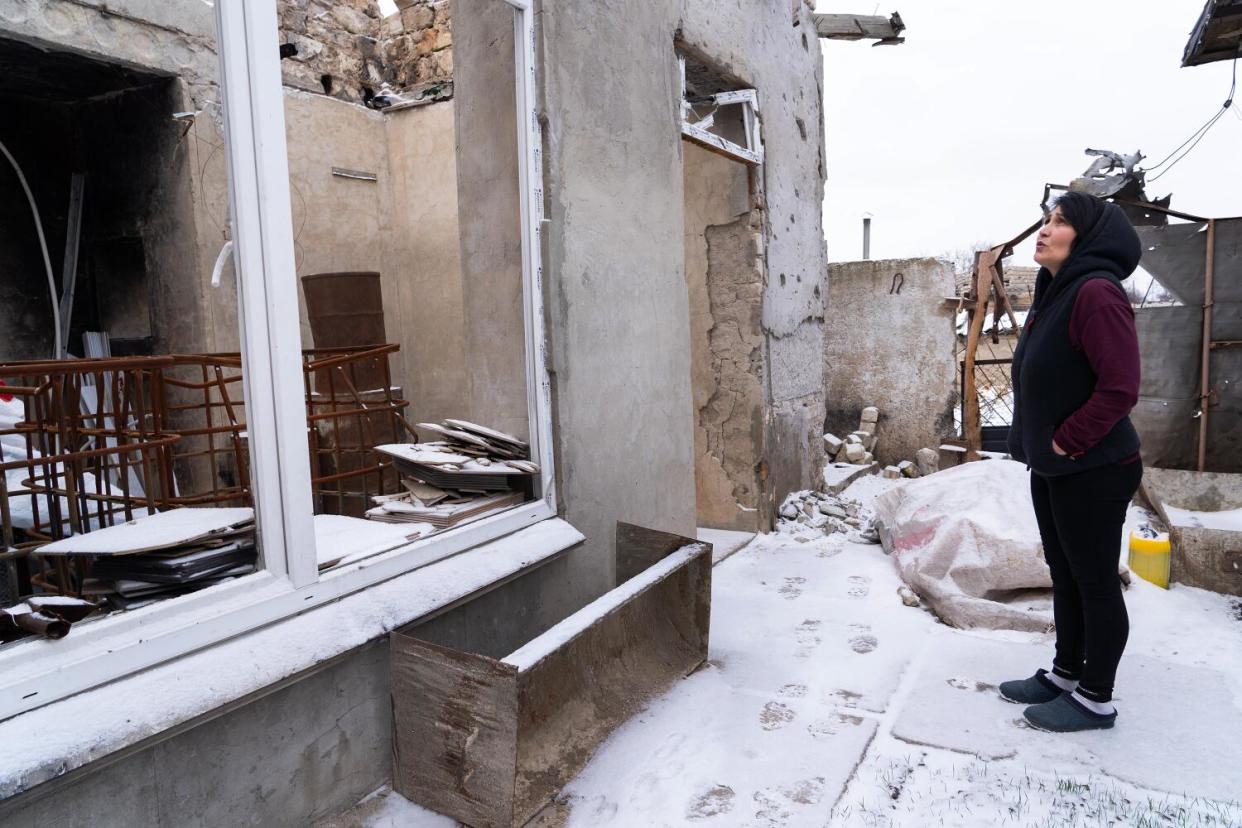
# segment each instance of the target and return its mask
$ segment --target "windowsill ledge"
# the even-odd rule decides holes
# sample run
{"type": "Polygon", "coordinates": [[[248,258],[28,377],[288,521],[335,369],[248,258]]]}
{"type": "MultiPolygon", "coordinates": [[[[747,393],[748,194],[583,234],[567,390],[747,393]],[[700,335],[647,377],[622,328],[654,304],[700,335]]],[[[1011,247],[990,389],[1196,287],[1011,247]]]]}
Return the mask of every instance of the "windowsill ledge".
{"type": "Polygon", "coordinates": [[[0,802],[117,752],[209,717],[232,704],[387,634],[392,630],[459,601],[544,562],[583,541],[584,536],[563,520],[551,518],[473,549],[397,577],[299,615],[161,665],[0,722],[0,798],[0,802]]]}

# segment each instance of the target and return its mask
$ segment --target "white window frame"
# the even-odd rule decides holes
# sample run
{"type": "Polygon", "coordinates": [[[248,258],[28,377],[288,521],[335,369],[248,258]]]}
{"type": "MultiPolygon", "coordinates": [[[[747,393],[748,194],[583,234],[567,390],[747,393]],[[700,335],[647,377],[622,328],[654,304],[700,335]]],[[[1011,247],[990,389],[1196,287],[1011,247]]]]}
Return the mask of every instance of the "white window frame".
{"type": "Polygon", "coordinates": [[[279,62],[276,0],[215,0],[224,107],[231,210],[254,498],[264,569],[252,575],[174,599],[77,626],[61,641],[31,640],[0,650],[0,721],[270,624],[467,550],[556,515],[550,389],[544,319],[540,236],[542,219],[541,134],[536,105],[535,18],[531,0],[490,0],[514,11],[521,220],[523,235],[523,298],[528,416],[532,457],[540,466],[541,498],[498,514],[364,559],[322,574],[318,573],[305,425],[300,332],[294,263],[283,92],[279,62]]]}
{"type": "Polygon", "coordinates": [[[747,144],[743,146],[708,131],[712,116],[696,121],[690,120],[694,113],[686,95],[686,63],[684,57],[679,57],[681,84],[681,133],[685,138],[712,150],[744,163],[757,166],[764,162],[764,149],[761,136],[761,122],[757,92],[753,89],[730,90],[713,95],[708,98],[717,108],[727,106],[741,106],[747,144]]]}

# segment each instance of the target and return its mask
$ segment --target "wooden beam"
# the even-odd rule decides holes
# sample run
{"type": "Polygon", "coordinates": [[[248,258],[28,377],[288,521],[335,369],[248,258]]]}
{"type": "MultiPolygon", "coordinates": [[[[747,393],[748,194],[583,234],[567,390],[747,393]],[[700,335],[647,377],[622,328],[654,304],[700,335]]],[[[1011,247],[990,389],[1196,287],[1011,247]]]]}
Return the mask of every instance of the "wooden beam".
{"type": "Polygon", "coordinates": [[[989,249],[977,254],[975,292],[978,304],[970,316],[970,323],[964,358],[963,397],[963,436],[967,445],[967,461],[977,460],[982,443],[982,428],[975,374],[976,354],[987,310],[989,297],[992,289],[993,268],[997,255],[989,249]]]}
{"type": "Polygon", "coordinates": [[[851,40],[872,39],[895,44],[905,41],[899,36],[905,28],[899,14],[895,13],[890,17],[867,15],[839,14],[823,14],[817,13],[812,15],[817,33],[820,38],[839,40],[851,40]]]}

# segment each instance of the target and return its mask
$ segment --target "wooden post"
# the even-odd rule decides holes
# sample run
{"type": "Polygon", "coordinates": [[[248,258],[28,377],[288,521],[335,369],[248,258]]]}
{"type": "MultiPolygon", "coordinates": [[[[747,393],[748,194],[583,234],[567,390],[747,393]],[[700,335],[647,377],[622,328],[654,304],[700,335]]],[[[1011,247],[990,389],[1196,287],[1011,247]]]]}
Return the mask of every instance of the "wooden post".
{"type": "Polygon", "coordinates": [[[997,254],[992,249],[979,252],[976,260],[975,281],[975,306],[971,312],[964,363],[963,401],[964,405],[963,434],[967,447],[966,461],[976,461],[982,445],[982,429],[975,375],[976,353],[988,307],[992,287],[993,269],[997,254]]]}

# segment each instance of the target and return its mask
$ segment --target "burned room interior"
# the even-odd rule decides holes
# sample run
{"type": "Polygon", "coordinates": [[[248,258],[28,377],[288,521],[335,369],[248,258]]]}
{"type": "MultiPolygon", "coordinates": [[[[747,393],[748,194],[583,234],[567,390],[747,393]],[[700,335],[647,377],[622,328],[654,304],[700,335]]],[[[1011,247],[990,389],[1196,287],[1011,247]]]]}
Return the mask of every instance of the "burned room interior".
{"type": "MultiPolygon", "coordinates": [[[[170,115],[182,108],[174,78],[12,40],[0,39],[0,106],[13,115],[0,123],[0,137],[18,159],[39,207],[52,267],[59,277],[71,220],[75,225],[77,266],[72,307],[62,337],[70,352],[82,356],[82,332],[109,330],[114,354],[137,355],[194,350],[193,342],[181,338],[194,324],[161,325],[161,284],[169,291],[192,281],[194,234],[188,225],[189,171],[187,155],[177,150],[183,130],[170,115]]],[[[45,359],[57,354],[47,276],[27,200],[10,164],[0,169],[5,185],[0,195],[5,231],[0,236],[6,263],[3,310],[5,334],[0,360],[45,359]]],[[[182,323],[191,303],[173,301],[182,323]]]]}
{"type": "MultiPolygon", "coordinates": [[[[0,36],[0,137],[15,162],[0,158],[0,314],[6,331],[0,346],[4,488],[0,493],[5,547],[0,564],[0,605],[19,603],[38,615],[50,596],[78,602],[55,622],[4,627],[5,638],[64,635],[68,623],[197,591],[260,570],[241,345],[244,340],[232,243],[226,139],[215,60],[177,65],[179,30],[152,23],[142,33],[160,47],[148,64],[87,54],[74,43],[0,36]],[[149,551],[114,533],[146,519],[172,528],[175,544],[149,551]]],[[[324,23],[282,3],[280,44],[294,251],[283,277],[297,280],[311,488],[322,572],[505,511],[540,496],[539,465],[532,458],[527,386],[527,344],[513,9],[499,0],[457,8],[442,2],[383,20],[374,7],[349,19],[364,32],[323,30],[324,23]]]]}

